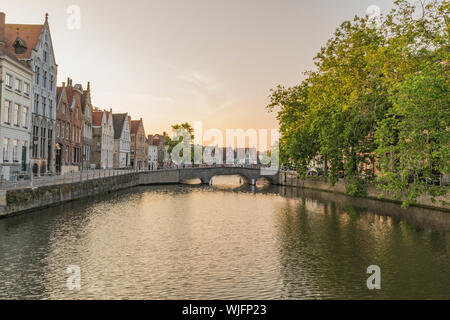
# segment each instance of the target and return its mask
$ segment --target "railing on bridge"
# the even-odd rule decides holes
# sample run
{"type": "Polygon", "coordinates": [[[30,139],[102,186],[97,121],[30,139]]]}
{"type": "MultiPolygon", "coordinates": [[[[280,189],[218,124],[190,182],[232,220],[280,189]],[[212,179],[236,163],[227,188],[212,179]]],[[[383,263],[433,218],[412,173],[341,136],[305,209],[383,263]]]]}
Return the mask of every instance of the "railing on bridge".
{"type": "Polygon", "coordinates": [[[0,176],[0,190],[23,189],[27,188],[75,183],[124,175],[135,173],[162,171],[170,171],[184,169],[226,168],[235,168],[258,169],[263,169],[263,166],[248,165],[202,165],[196,166],[181,165],[164,168],[160,168],[156,170],[121,169],[92,169],[75,172],[60,174],[54,174],[40,175],[19,173],[15,174],[10,174],[8,181],[2,176],[0,176]]]}

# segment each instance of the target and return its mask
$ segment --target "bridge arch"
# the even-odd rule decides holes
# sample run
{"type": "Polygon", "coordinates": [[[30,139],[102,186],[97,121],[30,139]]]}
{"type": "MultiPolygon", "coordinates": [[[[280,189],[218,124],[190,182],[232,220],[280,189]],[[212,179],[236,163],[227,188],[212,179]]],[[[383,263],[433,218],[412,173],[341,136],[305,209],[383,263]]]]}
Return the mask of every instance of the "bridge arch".
{"type": "Polygon", "coordinates": [[[209,168],[192,168],[180,169],[180,174],[179,178],[180,182],[189,179],[194,179],[198,178],[205,184],[209,184],[213,177],[218,176],[230,176],[234,175],[243,177],[244,181],[250,184],[255,184],[259,179],[263,178],[267,180],[270,184],[278,184],[278,172],[275,172],[271,175],[263,174],[264,172],[260,169],[253,168],[231,167],[213,167],[209,168]]]}

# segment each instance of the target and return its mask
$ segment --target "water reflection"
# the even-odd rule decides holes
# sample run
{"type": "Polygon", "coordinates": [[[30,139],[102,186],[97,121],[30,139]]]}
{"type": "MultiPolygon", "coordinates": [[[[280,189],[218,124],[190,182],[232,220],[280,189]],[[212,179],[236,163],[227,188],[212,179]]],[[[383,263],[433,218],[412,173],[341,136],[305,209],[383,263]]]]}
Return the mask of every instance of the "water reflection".
{"type": "Polygon", "coordinates": [[[239,184],[224,189],[216,184],[212,186],[175,186],[138,188],[98,198],[66,204],[62,206],[0,221],[0,298],[63,299],[264,299],[349,298],[390,299],[395,298],[450,299],[450,254],[450,213],[414,208],[405,211],[394,204],[353,198],[323,192],[277,187],[258,188],[239,184]],[[66,267],[79,264],[82,274],[82,290],[69,292],[66,287],[66,267]],[[382,291],[369,291],[366,286],[367,266],[380,265],[382,272],[382,291]]]}

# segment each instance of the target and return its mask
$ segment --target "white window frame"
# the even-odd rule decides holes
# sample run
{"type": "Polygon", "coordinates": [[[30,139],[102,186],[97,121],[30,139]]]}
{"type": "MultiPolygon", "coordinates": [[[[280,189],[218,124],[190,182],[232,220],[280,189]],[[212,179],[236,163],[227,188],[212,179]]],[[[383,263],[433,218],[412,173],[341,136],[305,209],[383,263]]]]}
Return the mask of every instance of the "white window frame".
{"type": "Polygon", "coordinates": [[[5,104],[3,112],[3,122],[6,124],[10,124],[11,116],[10,118],[11,109],[12,101],[8,100],[5,100],[5,104]]]}
{"type": "Polygon", "coordinates": [[[17,127],[21,126],[20,125],[20,114],[21,108],[20,104],[16,103],[14,103],[13,116],[13,125],[17,127]]]}

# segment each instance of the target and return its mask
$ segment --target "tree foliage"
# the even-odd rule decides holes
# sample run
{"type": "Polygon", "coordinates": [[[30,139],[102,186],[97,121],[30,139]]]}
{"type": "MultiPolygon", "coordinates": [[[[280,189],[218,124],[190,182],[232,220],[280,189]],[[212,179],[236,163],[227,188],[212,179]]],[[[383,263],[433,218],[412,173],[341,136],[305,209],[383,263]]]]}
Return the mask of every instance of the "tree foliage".
{"type": "Polygon", "coordinates": [[[325,179],[333,184],[342,177],[345,181],[348,195],[365,196],[368,183],[373,182],[377,172],[380,187],[386,192],[404,200],[406,205],[414,202],[419,196],[427,194],[434,196],[443,194],[446,189],[433,185],[435,175],[449,173],[449,52],[449,1],[421,1],[416,6],[405,0],[396,0],[394,8],[386,17],[382,17],[380,26],[374,27],[368,17],[357,17],[340,25],[333,36],[314,58],[316,70],[305,73],[306,78],[300,85],[290,88],[278,87],[271,92],[269,110],[277,110],[281,133],[280,148],[282,162],[295,163],[300,176],[304,176],[313,160],[323,168],[325,179]]]}

